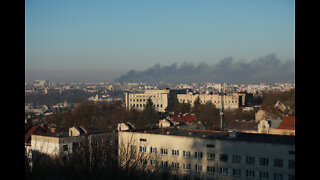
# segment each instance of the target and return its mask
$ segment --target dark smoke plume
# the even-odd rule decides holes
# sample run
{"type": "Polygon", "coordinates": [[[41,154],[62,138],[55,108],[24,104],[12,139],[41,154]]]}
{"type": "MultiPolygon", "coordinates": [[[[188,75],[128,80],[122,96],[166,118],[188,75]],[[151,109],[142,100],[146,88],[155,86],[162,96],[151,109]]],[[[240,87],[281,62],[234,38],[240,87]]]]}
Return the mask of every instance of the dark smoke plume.
{"type": "Polygon", "coordinates": [[[162,67],[158,64],[143,71],[136,71],[132,70],[114,81],[119,82],[145,82],[154,83],[162,81],[166,82],[177,83],[206,82],[229,83],[256,83],[263,82],[267,83],[284,82],[294,82],[294,60],[280,61],[275,54],[271,54],[264,57],[247,62],[241,61],[234,61],[232,57],[224,58],[215,64],[211,65],[204,63],[195,64],[183,62],[179,67],[176,63],[162,67]]]}

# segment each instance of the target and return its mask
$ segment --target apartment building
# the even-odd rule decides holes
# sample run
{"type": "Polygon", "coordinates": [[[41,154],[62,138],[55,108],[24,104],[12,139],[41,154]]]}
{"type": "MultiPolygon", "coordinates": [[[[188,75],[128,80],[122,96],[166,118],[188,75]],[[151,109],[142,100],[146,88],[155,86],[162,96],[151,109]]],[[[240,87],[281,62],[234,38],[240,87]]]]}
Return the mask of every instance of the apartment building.
{"type": "MultiPolygon", "coordinates": [[[[194,101],[199,97],[200,99],[200,103],[203,104],[209,102],[215,105],[217,109],[218,108],[221,108],[221,95],[219,94],[195,94],[191,92],[189,92],[185,94],[177,94],[177,98],[179,103],[190,103],[192,107],[194,105],[194,101]]],[[[243,93],[235,93],[231,94],[228,94],[223,96],[223,99],[224,109],[229,110],[233,110],[245,105],[245,94],[243,93]]]]}
{"type": "Polygon", "coordinates": [[[146,106],[146,105],[148,98],[151,98],[152,101],[155,106],[156,111],[163,112],[164,112],[168,105],[168,98],[170,91],[169,89],[164,89],[166,90],[145,90],[145,92],[143,93],[126,93],[125,98],[126,106],[129,110],[132,108],[142,111],[146,106]]]}
{"type": "Polygon", "coordinates": [[[293,136],[287,136],[260,134],[240,133],[231,133],[203,130],[188,130],[167,128],[165,129],[157,129],[136,131],[132,132],[128,131],[118,131],[118,137],[119,147],[118,151],[119,155],[119,165],[123,164],[125,160],[123,155],[123,151],[127,151],[134,155],[134,157],[139,157],[139,161],[143,162],[145,168],[151,169],[155,167],[162,169],[170,169],[177,179],[217,179],[222,180],[245,179],[259,179],[290,180],[295,179],[295,140],[293,136]]]}
{"type": "Polygon", "coordinates": [[[36,135],[31,135],[31,146],[30,150],[33,154],[38,153],[44,154],[48,155],[52,157],[56,157],[65,154],[69,154],[87,147],[89,151],[97,145],[95,144],[102,144],[102,142],[106,143],[114,141],[115,137],[113,133],[101,132],[89,132],[81,126],[79,127],[70,127],[68,132],[59,133],[55,133],[36,135]]]}
{"type": "Polygon", "coordinates": [[[168,106],[169,101],[172,101],[175,94],[180,93],[184,93],[187,91],[185,90],[177,90],[163,89],[161,90],[147,90],[146,89],[144,93],[126,93],[125,98],[126,107],[129,111],[132,108],[141,111],[146,107],[147,101],[150,97],[155,106],[155,110],[159,112],[165,112],[168,106]]]}
{"type": "MultiPolygon", "coordinates": [[[[147,90],[143,93],[126,93],[125,97],[125,101],[127,109],[129,110],[132,108],[141,111],[145,108],[148,98],[150,97],[155,106],[155,109],[159,112],[165,112],[169,102],[174,100],[174,96],[178,97],[177,98],[179,103],[190,103],[192,107],[194,103],[198,96],[200,97],[200,103],[205,104],[206,102],[210,102],[214,104],[217,108],[221,108],[221,96],[218,94],[196,94],[185,89],[180,90],[176,89],[172,90],[173,89],[165,89],[161,90],[147,90]]],[[[229,110],[233,110],[246,105],[246,93],[237,92],[239,93],[228,94],[223,96],[224,109],[229,110]]]]}

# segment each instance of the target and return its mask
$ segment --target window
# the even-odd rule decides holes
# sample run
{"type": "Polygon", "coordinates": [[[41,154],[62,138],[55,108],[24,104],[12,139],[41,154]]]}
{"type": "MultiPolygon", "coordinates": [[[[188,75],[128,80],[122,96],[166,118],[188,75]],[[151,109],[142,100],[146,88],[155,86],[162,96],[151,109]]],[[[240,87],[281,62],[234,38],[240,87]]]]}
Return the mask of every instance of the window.
{"type": "Polygon", "coordinates": [[[186,157],[190,157],[190,151],[183,151],[183,156],[186,157]]]}
{"type": "Polygon", "coordinates": [[[219,172],[221,175],[225,175],[225,177],[228,173],[228,168],[222,168],[222,166],[219,170],[219,172]]]}
{"type": "Polygon", "coordinates": [[[232,158],[232,162],[235,163],[241,163],[241,156],[235,155],[233,155],[232,158]]]}
{"type": "Polygon", "coordinates": [[[153,166],[157,166],[157,160],[150,160],[150,165],[153,166]]]}
{"type": "Polygon", "coordinates": [[[150,149],[150,153],[157,153],[157,148],[155,148],[151,147],[150,149]]]}
{"type": "Polygon", "coordinates": [[[274,167],[283,167],[283,160],[281,159],[274,159],[274,167]]]}
{"type": "Polygon", "coordinates": [[[268,172],[260,172],[259,175],[260,175],[260,179],[268,179],[268,172]]]}
{"type": "Polygon", "coordinates": [[[195,169],[197,172],[201,172],[202,170],[202,166],[200,165],[195,165],[195,169]]]}
{"type": "Polygon", "coordinates": [[[215,172],[215,168],[212,166],[207,166],[207,173],[214,173],[215,172]]]}
{"type": "Polygon", "coordinates": [[[215,154],[213,153],[207,153],[207,160],[215,160],[215,154]]]}
{"type": "Polygon", "coordinates": [[[283,174],[275,173],[274,174],[274,180],[283,180],[283,174]]]}
{"type": "Polygon", "coordinates": [[[228,160],[228,155],[224,154],[220,154],[219,159],[219,160],[223,162],[227,162],[228,160]]]}
{"type": "Polygon", "coordinates": [[[207,148],[215,148],[215,145],[209,144],[207,144],[207,148]]]}
{"type": "Polygon", "coordinates": [[[268,158],[260,158],[260,165],[267,166],[268,166],[268,158]]]}
{"type": "Polygon", "coordinates": [[[289,166],[287,167],[291,168],[295,168],[295,160],[289,160],[288,164],[289,162],[289,166]]]}
{"type": "Polygon", "coordinates": [[[195,152],[195,158],[202,158],[202,152],[195,152]]]}
{"type": "Polygon", "coordinates": [[[135,157],[136,153],[136,146],[131,145],[131,147],[130,151],[132,156],[135,157]]]}
{"type": "Polygon", "coordinates": [[[179,163],[172,162],[172,166],[170,167],[175,168],[177,168],[175,169],[179,168],[179,163]]]}
{"type": "Polygon", "coordinates": [[[295,155],[295,151],[288,151],[289,155],[295,155]]]}
{"type": "Polygon", "coordinates": [[[253,164],[254,166],[255,162],[255,157],[251,157],[247,156],[246,159],[246,163],[249,164],[253,164]]]}
{"type": "Polygon", "coordinates": [[[295,175],[288,175],[288,180],[295,180],[295,175]]]}
{"type": "Polygon", "coordinates": [[[140,159],[140,163],[143,164],[147,164],[147,160],[145,159],[140,159]]]}
{"type": "Polygon", "coordinates": [[[191,164],[183,164],[183,169],[188,170],[192,169],[191,168],[191,164]]]}
{"type": "Polygon", "coordinates": [[[161,154],[163,155],[167,155],[168,154],[168,150],[166,149],[161,149],[161,154]]]}
{"type": "Polygon", "coordinates": [[[142,141],[146,142],[146,139],[140,138],[140,141],[142,141]]]}
{"type": "Polygon", "coordinates": [[[250,178],[254,178],[255,176],[255,171],[251,170],[246,170],[246,177],[250,178]]]}
{"type": "Polygon", "coordinates": [[[232,175],[237,177],[241,175],[241,170],[239,169],[233,169],[232,175]]]}
{"type": "Polygon", "coordinates": [[[168,167],[168,161],[161,161],[161,167],[168,167]]]}
{"type": "Polygon", "coordinates": [[[73,151],[77,151],[79,149],[80,143],[73,143],[73,151]]]}
{"type": "Polygon", "coordinates": [[[68,145],[63,145],[63,151],[68,151],[68,145]]]}
{"type": "Polygon", "coordinates": [[[140,146],[140,152],[146,152],[146,147],[140,146]]]}
{"type": "Polygon", "coordinates": [[[179,150],[172,150],[172,155],[177,156],[179,156],[179,150]]]}
{"type": "Polygon", "coordinates": [[[190,175],[186,174],[188,175],[183,175],[183,180],[191,180],[191,175],[190,175]]]}

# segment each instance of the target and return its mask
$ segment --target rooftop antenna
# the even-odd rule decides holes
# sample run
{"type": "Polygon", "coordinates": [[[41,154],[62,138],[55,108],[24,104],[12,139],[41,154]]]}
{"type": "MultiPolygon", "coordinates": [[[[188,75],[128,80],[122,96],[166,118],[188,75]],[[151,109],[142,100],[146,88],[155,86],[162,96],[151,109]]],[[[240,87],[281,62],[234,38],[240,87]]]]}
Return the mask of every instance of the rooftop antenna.
{"type": "Polygon", "coordinates": [[[220,116],[220,130],[223,131],[223,116],[224,112],[223,114],[224,106],[223,98],[224,96],[224,85],[225,84],[221,85],[221,91],[220,89],[221,95],[221,101],[220,116]]]}

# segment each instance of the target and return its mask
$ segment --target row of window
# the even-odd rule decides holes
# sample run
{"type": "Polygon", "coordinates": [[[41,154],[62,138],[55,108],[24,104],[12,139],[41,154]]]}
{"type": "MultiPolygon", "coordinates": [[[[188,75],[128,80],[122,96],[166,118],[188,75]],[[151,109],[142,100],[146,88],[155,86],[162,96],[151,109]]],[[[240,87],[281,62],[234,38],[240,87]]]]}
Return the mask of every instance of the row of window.
{"type": "MultiPolygon", "coordinates": [[[[187,102],[193,103],[192,99],[190,102],[187,98],[187,100],[183,99],[178,100],[182,103],[189,103],[187,102]]],[[[236,104],[239,102],[237,101],[232,101],[228,100],[230,101],[224,101],[224,103],[229,103],[227,104],[233,103],[231,104],[236,104]]],[[[220,103],[220,101],[216,101],[208,100],[207,102],[213,103],[217,104],[215,103],[220,103]]],[[[206,101],[205,100],[201,101],[203,100],[200,100],[200,103],[206,103],[206,101]]]]}
{"type": "MultiPolygon", "coordinates": [[[[147,102],[147,99],[130,99],[130,102],[147,102]]],[[[162,99],[155,99],[157,100],[152,100],[158,102],[162,102],[162,99]]]]}
{"type": "MultiPolygon", "coordinates": [[[[130,104],[131,107],[146,107],[146,104],[130,104]]],[[[158,107],[162,108],[164,106],[161,104],[156,104],[155,107],[160,108],[158,107]]]]}
{"type": "MultiPolygon", "coordinates": [[[[283,167],[284,165],[284,160],[282,159],[273,159],[273,166],[276,167],[283,167]]],[[[248,164],[255,165],[256,163],[256,157],[246,156],[245,159],[245,163],[248,164]]],[[[269,158],[259,158],[258,164],[262,166],[269,166],[269,158]]],[[[236,163],[238,164],[242,163],[242,157],[238,155],[232,155],[232,163],[236,163]]],[[[219,161],[224,162],[228,162],[228,155],[226,154],[219,154],[219,161]]],[[[207,153],[207,157],[206,155],[207,160],[212,160],[212,161],[216,160],[216,154],[214,153],[207,153]]],[[[198,159],[202,159],[204,157],[203,152],[194,152],[194,157],[198,159]]],[[[291,168],[295,168],[295,160],[289,160],[288,163],[288,167],[291,168]]],[[[191,157],[191,152],[189,151],[182,151],[182,156],[185,157],[191,157]]],[[[168,155],[168,149],[162,148],[160,150],[160,154],[164,155],[168,155]]],[[[179,150],[172,149],[174,150],[171,151],[171,155],[175,156],[179,156],[179,150]]],[[[158,153],[157,148],[153,147],[150,148],[150,153],[158,153]]],[[[143,146],[140,146],[140,152],[147,152],[147,148],[143,146]]]]}
{"type": "MultiPolygon", "coordinates": [[[[264,171],[260,171],[257,175],[255,170],[247,170],[235,169],[220,167],[218,172],[220,175],[227,176],[231,173],[232,176],[237,177],[244,176],[248,178],[253,178],[257,177],[261,179],[271,179],[270,174],[271,176],[271,173],[264,171]],[[229,170],[233,171],[229,172],[229,170]]],[[[194,170],[197,172],[215,173],[217,169],[213,166],[206,166],[206,171],[205,168],[204,170],[202,165],[197,165],[199,164],[193,165],[194,169],[191,168],[191,164],[182,164],[182,169],[187,170],[194,170]]],[[[284,175],[280,173],[273,173],[273,179],[276,180],[282,180],[284,179],[284,175]]],[[[174,169],[178,169],[180,168],[180,164],[176,162],[172,162],[170,167],[174,169]]],[[[160,167],[163,167],[168,168],[169,166],[169,162],[167,161],[161,161],[160,163],[160,167]]],[[[150,165],[154,166],[158,165],[156,160],[150,160],[150,165]]],[[[289,179],[291,180],[295,179],[295,175],[289,175],[289,179]]]]}

